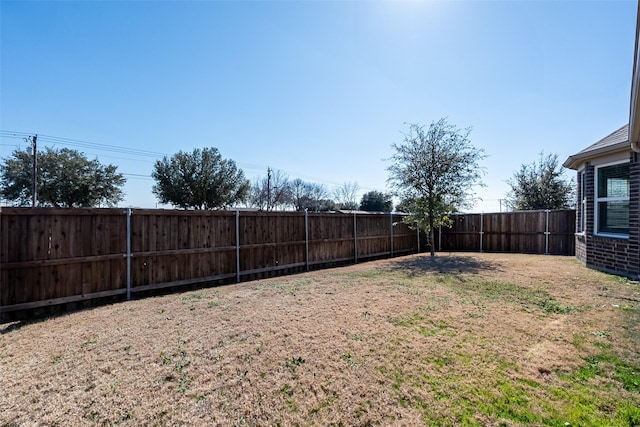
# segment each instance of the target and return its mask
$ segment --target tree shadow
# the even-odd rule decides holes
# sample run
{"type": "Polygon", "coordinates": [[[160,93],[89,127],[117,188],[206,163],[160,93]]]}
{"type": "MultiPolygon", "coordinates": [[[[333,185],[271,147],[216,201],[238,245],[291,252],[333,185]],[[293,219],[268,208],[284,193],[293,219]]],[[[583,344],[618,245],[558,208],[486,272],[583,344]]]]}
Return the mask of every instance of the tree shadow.
{"type": "Polygon", "coordinates": [[[454,253],[444,254],[440,253],[433,257],[428,254],[420,254],[390,261],[388,265],[394,269],[402,270],[410,274],[439,273],[443,274],[470,273],[477,273],[488,270],[499,271],[502,269],[499,263],[492,262],[467,255],[458,255],[454,253]]]}
{"type": "Polygon", "coordinates": [[[42,319],[35,319],[33,320],[22,320],[8,321],[5,323],[0,323],[0,335],[2,335],[18,330],[24,326],[42,321],[42,319]]]}

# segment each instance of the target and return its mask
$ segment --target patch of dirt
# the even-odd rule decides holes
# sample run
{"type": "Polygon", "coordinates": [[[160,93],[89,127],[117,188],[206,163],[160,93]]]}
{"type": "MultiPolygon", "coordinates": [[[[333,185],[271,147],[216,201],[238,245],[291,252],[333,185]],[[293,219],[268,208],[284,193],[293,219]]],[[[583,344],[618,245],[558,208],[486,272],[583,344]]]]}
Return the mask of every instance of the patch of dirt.
{"type": "MultiPolygon", "coordinates": [[[[494,373],[540,384],[557,383],[559,374],[577,369],[595,345],[612,345],[628,363],[640,364],[638,323],[628,321],[639,288],[583,267],[571,257],[456,253],[436,256],[417,255],[339,268],[120,303],[55,317],[42,321],[0,325],[0,425],[175,425],[180,424],[199,425],[418,425],[431,418],[454,425],[460,420],[450,406],[451,395],[474,401],[474,389],[498,387],[494,373]]],[[[496,425],[497,418],[478,413],[476,422],[496,425]]]]}

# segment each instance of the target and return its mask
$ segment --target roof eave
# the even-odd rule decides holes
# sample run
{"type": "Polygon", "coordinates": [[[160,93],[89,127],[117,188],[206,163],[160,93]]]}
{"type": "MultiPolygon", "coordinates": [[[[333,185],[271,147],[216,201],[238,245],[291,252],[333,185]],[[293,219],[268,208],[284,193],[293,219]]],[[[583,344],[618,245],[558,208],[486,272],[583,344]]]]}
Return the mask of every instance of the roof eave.
{"type": "Polygon", "coordinates": [[[600,157],[604,155],[614,154],[620,152],[629,151],[629,141],[623,141],[618,143],[604,147],[584,152],[581,152],[568,157],[567,160],[562,164],[566,168],[576,170],[583,164],[589,160],[600,157]]]}

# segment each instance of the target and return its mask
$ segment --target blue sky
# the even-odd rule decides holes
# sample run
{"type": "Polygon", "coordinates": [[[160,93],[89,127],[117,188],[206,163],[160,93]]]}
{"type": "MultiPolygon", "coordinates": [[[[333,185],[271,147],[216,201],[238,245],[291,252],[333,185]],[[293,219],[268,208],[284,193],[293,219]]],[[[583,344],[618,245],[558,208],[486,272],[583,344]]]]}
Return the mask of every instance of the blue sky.
{"type": "MultiPolygon", "coordinates": [[[[505,183],[521,165],[535,160],[540,152],[559,154],[560,162],[628,122],[637,3],[633,1],[326,1],[188,1],[82,1],[16,2],[0,1],[0,131],[0,157],[7,157],[15,147],[27,147],[20,138],[6,137],[6,130],[58,137],[54,147],[76,148],[104,163],[114,163],[127,178],[125,206],[156,207],[150,175],[155,159],[199,147],[217,147],[225,158],[233,159],[251,180],[266,175],[267,167],[279,169],[289,176],[332,186],[355,180],[363,191],[386,191],[391,144],[400,142],[409,122],[427,125],[443,117],[460,128],[472,126],[471,142],[486,151],[484,188],[477,188],[480,201],[473,211],[497,212],[509,186],[505,183]]],[[[41,145],[54,146],[52,138],[41,137],[41,145]]]]}

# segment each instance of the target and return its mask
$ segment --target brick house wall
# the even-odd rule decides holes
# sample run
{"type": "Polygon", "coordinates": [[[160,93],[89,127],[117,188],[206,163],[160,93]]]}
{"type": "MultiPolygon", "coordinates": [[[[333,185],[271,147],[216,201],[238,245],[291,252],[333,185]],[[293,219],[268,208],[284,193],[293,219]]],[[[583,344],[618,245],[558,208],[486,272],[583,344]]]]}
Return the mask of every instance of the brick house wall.
{"type": "MultiPolygon", "coordinates": [[[[581,172],[585,173],[586,208],[585,209],[586,221],[585,232],[576,234],[576,258],[587,267],[635,278],[640,278],[640,163],[638,154],[631,152],[630,157],[630,186],[629,221],[629,238],[614,238],[595,235],[594,199],[595,195],[595,168],[589,161],[581,172]]],[[[580,171],[577,175],[578,189],[578,204],[582,202],[582,189],[580,183],[580,171]]],[[[576,215],[576,230],[579,230],[581,216],[576,215]]]]}

